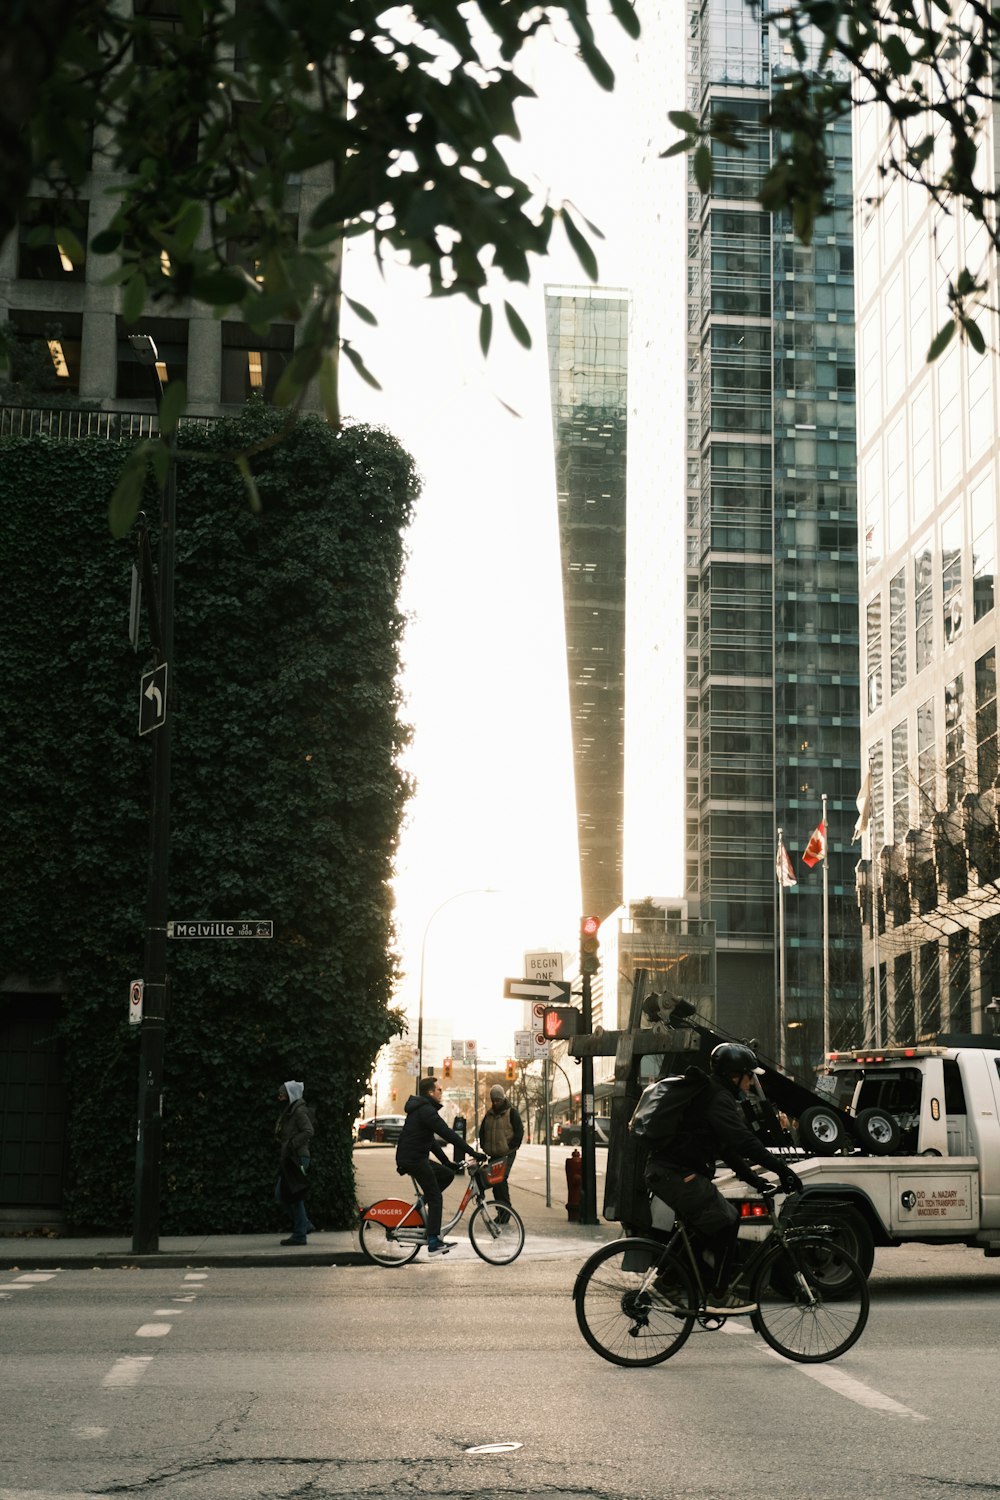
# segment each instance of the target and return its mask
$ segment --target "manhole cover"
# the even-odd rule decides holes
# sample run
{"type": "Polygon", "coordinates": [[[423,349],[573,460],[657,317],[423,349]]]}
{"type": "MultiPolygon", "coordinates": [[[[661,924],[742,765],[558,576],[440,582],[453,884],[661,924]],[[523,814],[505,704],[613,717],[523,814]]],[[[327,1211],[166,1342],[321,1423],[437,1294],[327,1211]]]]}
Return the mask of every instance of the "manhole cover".
{"type": "Polygon", "coordinates": [[[523,1446],[520,1442],[508,1441],[471,1446],[464,1450],[470,1454],[481,1454],[506,1453],[519,1449],[523,1446]]]}

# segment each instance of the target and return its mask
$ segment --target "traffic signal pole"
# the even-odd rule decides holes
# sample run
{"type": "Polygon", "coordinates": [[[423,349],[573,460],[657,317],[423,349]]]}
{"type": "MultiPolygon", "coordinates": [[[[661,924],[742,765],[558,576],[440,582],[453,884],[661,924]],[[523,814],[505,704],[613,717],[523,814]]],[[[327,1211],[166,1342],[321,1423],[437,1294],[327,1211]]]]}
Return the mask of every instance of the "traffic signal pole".
{"type": "MultiPolygon", "coordinates": [[[[596,1160],[594,1114],[594,1065],[592,1056],[584,1056],[581,1060],[581,1154],[582,1178],[579,1223],[591,1225],[598,1224],[596,1200],[596,1160]]],[[[582,977],[582,1029],[585,1036],[592,1035],[591,975],[585,973],[582,977]]]]}

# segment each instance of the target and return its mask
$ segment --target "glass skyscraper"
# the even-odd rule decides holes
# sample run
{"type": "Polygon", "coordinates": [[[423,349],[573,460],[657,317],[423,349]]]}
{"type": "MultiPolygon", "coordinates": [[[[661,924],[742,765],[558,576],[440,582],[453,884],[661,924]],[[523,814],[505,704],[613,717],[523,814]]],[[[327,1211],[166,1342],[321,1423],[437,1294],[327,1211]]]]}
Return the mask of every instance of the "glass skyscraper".
{"type": "Polygon", "coordinates": [[[627,385],[629,301],[626,293],[595,288],[547,288],[545,302],[554,445],[583,912],[605,918],[622,903],[624,749],[627,385]]]}
{"type": "Polygon", "coordinates": [[[849,123],[830,132],[829,149],[835,172],[830,211],[818,219],[811,246],[798,242],[788,216],[764,214],[755,199],[779,143],[765,119],[770,94],[781,87],[780,57],[764,4],[752,10],[743,0],[702,0],[689,6],[687,109],[703,120],[721,111],[739,119],[747,150],[713,146],[714,176],[709,194],[699,192],[689,166],[688,203],[685,739],[686,895],[692,909],[717,925],[717,1020],[729,1031],[757,1038],[774,1057],[782,1051],[776,1029],[782,958],[788,1068],[806,1075],[822,1051],[824,1005],[828,1002],[831,1040],[843,1044],[857,1033],[860,988],[860,939],[851,838],[860,773],[851,136],[849,123]],[[828,812],[829,982],[825,990],[823,872],[799,858],[822,815],[824,794],[828,812]],[[784,890],[784,949],[777,954],[776,832],[780,827],[799,883],[784,890]]]}

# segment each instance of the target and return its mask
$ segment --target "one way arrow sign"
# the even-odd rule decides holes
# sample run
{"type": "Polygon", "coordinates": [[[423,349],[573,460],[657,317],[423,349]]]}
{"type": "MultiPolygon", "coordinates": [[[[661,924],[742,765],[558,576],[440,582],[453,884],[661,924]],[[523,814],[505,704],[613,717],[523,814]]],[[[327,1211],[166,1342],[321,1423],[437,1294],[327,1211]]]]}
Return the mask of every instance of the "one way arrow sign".
{"type": "Polygon", "coordinates": [[[516,978],[504,978],[504,997],[522,1000],[546,1000],[553,1004],[569,1001],[570,996],[570,983],[553,980],[531,980],[516,978]]]}

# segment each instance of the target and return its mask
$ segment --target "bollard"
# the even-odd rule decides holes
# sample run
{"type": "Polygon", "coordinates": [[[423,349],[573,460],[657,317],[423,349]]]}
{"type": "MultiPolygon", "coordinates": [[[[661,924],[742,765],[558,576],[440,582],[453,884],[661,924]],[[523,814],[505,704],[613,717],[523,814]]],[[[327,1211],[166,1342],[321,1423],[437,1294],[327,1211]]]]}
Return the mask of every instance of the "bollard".
{"type": "Polygon", "coordinates": [[[581,1152],[575,1148],[565,1163],[565,1168],[567,1183],[567,1213],[569,1222],[579,1222],[580,1205],[582,1182],[582,1163],[581,1152]]]}

